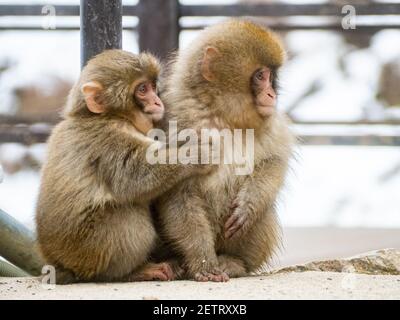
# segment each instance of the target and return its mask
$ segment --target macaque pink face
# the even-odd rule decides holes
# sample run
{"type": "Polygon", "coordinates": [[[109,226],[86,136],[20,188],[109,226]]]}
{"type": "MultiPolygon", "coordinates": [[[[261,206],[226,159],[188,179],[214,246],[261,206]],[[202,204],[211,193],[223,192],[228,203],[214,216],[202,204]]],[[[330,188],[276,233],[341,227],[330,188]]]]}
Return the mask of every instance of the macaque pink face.
{"type": "Polygon", "coordinates": [[[140,105],[144,113],[150,117],[153,122],[158,122],[163,118],[164,112],[164,106],[161,100],[157,94],[157,90],[155,82],[149,80],[139,83],[135,88],[134,95],[136,100],[140,105]]]}
{"type": "Polygon", "coordinates": [[[257,111],[261,116],[266,117],[272,115],[275,109],[276,105],[276,94],[275,90],[273,86],[273,75],[270,68],[266,67],[263,67],[254,72],[251,81],[255,104],[257,111]]]}

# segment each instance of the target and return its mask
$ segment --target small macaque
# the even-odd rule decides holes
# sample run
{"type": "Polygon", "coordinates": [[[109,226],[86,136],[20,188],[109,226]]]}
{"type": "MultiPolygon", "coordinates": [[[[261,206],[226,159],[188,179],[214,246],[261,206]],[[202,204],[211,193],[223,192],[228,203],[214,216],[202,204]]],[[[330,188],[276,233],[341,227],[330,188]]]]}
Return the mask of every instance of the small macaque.
{"type": "MultiPolygon", "coordinates": [[[[163,116],[165,107],[157,94],[157,81],[160,68],[159,63],[152,55],[145,53],[136,55],[120,50],[109,50],[98,55],[88,62],[70,93],[64,113],[64,118],[54,129],[48,143],[48,156],[42,172],[42,177],[36,213],[38,244],[45,261],[56,268],[56,280],[58,284],[75,282],[102,281],[172,280],[178,276],[180,268],[174,261],[152,261],[152,254],[160,242],[150,211],[150,202],[179,182],[191,176],[208,173],[211,169],[202,165],[160,164],[148,164],[145,153],[151,145],[161,143],[145,136],[163,116]]],[[[168,153],[168,148],[159,151],[168,153]]]]}
{"type": "MultiPolygon", "coordinates": [[[[238,277],[257,271],[270,260],[279,243],[280,237],[278,221],[275,210],[279,192],[283,186],[295,138],[289,130],[287,119],[276,110],[277,90],[277,71],[284,61],[284,50],[278,37],[270,31],[251,22],[240,20],[230,20],[205,29],[186,50],[181,51],[173,64],[166,80],[165,90],[161,96],[168,109],[167,121],[176,121],[180,130],[191,128],[198,131],[205,129],[231,132],[241,129],[244,134],[251,129],[254,134],[251,151],[253,170],[246,175],[235,175],[236,163],[221,163],[207,175],[192,177],[181,182],[156,200],[163,233],[177,254],[183,258],[183,265],[187,272],[186,277],[200,281],[226,281],[231,277],[238,277]]],[[[246,150],[247,139],[240,142],[246,150]]]]}

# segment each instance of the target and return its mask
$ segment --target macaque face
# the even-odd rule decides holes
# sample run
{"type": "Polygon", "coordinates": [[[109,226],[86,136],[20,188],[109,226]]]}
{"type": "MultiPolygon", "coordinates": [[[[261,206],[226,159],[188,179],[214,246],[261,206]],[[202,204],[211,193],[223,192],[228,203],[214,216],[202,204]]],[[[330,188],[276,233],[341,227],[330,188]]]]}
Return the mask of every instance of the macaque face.
{"type": "Polygon", "coordinates": [[[160,121],[163,117],[164,113],[164,106],[160,98],[158,97],[156,83],[153,81],[148,80],[144,80],[135,85],[134,90],[134,96],[135,100],[139,106],[141,106],[143,113],[148,116],[151,121],[156,122],[160,121]]]}
{"type": "Polygon", "coordinates": [[[272,115],[275,109],[276,105],[276,93],[273,84],[273,74],[270,68],[266,67],[262,67],[254,72],[251,78],[251,85],[253,93],[255,105],[257,111],[262,117],[266,117],[272,115]]]}

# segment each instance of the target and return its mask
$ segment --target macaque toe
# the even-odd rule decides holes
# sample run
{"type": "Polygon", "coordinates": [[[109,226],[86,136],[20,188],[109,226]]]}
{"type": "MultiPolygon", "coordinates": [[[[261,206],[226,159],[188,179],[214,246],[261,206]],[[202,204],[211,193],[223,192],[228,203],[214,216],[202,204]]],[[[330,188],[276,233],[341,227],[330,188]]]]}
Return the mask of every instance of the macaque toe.
{"type": "Polygon", "coordinates": [[[133,282],[134,281],[167,281],[174,280],[175,276],[172,268],[170,264],[165,262],[163,263],[153,264],[149,264],[146,266],[132,277],[133,282]]]}
{"type": "Polygon", "coordinates": [[[202,282],[206,282],[210,281],[215,282],[225,282],[229,281],[229,277],[225,272],[217,271],[212,273],[210,272],[200,272],[195,274],[194,279],[197,281],[202,282]]]}

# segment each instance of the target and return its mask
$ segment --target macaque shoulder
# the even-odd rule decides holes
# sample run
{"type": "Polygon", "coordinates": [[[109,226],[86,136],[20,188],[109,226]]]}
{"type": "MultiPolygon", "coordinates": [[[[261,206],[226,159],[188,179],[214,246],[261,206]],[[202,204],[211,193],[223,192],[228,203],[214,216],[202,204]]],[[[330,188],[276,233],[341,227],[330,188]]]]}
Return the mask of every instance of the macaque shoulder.
{"type": "Polygon", "coordinates": [[[255,159],[259,161],[272,157],[277,157],[282,158],[286,160],[290,157],[294,146],[296,143],[296,138],[290,127],[290,122],[286,116],[280,114],[276,114],[262,129],[259,136],[255,140],[255,159]]]}

